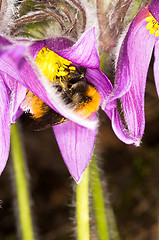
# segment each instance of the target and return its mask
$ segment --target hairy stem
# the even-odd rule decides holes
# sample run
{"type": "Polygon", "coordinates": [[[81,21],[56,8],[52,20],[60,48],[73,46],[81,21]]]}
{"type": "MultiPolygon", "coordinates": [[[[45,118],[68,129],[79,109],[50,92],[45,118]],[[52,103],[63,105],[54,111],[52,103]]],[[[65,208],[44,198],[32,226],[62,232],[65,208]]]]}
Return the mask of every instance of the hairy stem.
{"type": "Polygon", "coordinates": [[[34,240],[34,234],[32,221],[30,204],[29,197],[27,181],[24,159],[23,157],[21,143],[18,131],[17,125],[16,123],[11,126],[11,151],[12,155],[13,167],[15,179],[16,192],[17,196],[18,210],[19,218],[20,228],[22,239],[23,240],[34,240]]]}
{"type": "Polygon", "coordinates": [[[108,240],[110,239],[109,235],[107,218],[106,214],[104,201],[102,188],[100,180],[100,178],[96,161],[95,153],[94,155],[93,153],[90,165],[90,184],[92,193],[94,209],[97,227],[98,234],[99,240],[108,240]]]}
{"type": "Polygon", "coordinates": [[[81,181],[76,187],[76,207],[77,225],[77,239],[80,240],[88,240],[90,239],[89,224],[89,173],[88,166],[84,173],[83,177],[81,181]]]}

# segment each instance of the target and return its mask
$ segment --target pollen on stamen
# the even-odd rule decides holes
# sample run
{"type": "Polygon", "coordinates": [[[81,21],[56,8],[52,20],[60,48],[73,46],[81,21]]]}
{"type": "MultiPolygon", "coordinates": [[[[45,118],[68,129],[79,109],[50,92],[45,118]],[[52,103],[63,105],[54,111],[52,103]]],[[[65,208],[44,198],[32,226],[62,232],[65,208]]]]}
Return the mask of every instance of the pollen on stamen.
{"type": "Polygon", "coordinates": [[[75,71],[77,69],[73,66],[71,66],[69,67],[70,71],[75,71]]]}
{"type": "MultiPolygon", "coordinates": [[[[51,82],[55,81],[57,77],[64,77],[68,75],[68,70],[72,62],[69,61],[63,58],[52,51],[50,50],[45,46],[39,52],[37,56],[35,61],[43,73],[51,82]]],[[[73,68],[72,69],[73,71],[73,68]]]]}
{"type": "Polygon", "coordinates": [[[148,30],[152,28],[154,24],[152,23],[154,22],[148,22],[146,28],[148,30]]]}
{"type": "Polygon", "coordinates": [[[150,12],[149,15],[147,18],[145,18],[146,23],[147,22],[148,22],[146,26],[146,29],[150,31],[149,32],[150,34],[154,34],[155,32],[155,37],[158,37],[159,35],[159,24],[156,20],[151,14],[150,12]]]}
{"type": "Polygon", "coordinates": [[[155,36],[158,37],[159,35],[159,30],[158,30],[155,32],[155,36]]]}
{"type": "Polygon", "coordinates": [[[145,18],[146,23],[147,22],[152,21],[152,17],[153,19],[152,15],[150,16],[145,18]]]}

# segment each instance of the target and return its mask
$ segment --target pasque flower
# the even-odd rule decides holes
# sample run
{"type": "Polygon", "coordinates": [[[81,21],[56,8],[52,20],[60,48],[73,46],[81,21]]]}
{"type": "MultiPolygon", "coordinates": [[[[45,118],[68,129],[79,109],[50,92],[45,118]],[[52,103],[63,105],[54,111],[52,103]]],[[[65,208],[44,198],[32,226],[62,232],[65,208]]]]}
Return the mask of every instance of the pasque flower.
{"type": "MultiPolygon", "coordinates": [[[[134,19],[130,26],[122,43],[119,54],[117,64],[115,80],[114,93],[111,99],[113,100],[120,97],[121,112],[118,111],[117,116],[118,118],[121,113],[123,117],[119,119],[118,123],[120,123],[118,126],[121,131],[125,131],[125,134],[130,136],[130,139],[125,139],[125,142],[129,144],[135,143],[135,145],[139,145],[144,132],[145,124],[144,102],[146,81],[149,65],[154,49],[154,75],[156,86],[157,91],[159,95],[159,69],[158,65],[159,61],[159,0],[153,0],[150,4],[142,9],[141,10],[134,19]]],[[[118,135],[121,140],[123,139],[118,135]]]]}
{"type": "MultiPolygon", "coordinates": [[[[106,105],[105,101],[112,91],[112,86],[109,80],[99,68],[99,59],[97,51],[95,32],[94,27],[83,34],[81,38],[75,44],[70,40],[66,38],[54,38],[42,41],[37,41],[30,45],[29,52],[25,58],[23,56],[24,50],[20,51],[21,55],[16,56],[15,51],[11,53],[1,54],[0,61],[0,65],[1,85],[0,89],[1,103],[1,111],[0,115],[1,119],[0,132],[1,145],[0,153],[1,157],[0,166],[0,172],[2,172],[5,166],[9,152],[10,126],[24,111],[31,115],[32,120],[38,121],[43,119],[43,114],[46,118],[47,113],[46,109],[52,109],[52,113],[57,113],[58,125],[52,126],[64,160],[68,168],[74,179],[78,182],[82,175],[90,160],[94,146],[95,138],[97,131],[97,111],[100,105],[110,118],[112,115],[112,106],[116,106],[114,102],[106,105]],[[44,108],[44,103],[47,105],[44,108]]],[[[3,39],[2,45],[11,45],[11,43],[3,39]]],[[[17,46],[17,51],[21,48],[17,46]]]]}
{"type": "Polygon", "coordinates": [[[10,125],[20,116],[21,112],[19,108],[20,104],[21,104],[25,97],[26,92],[26,88],[17,81],[15,81],[14,76],[7,71],[6,70],[10,68],[12,73],[13,70],[11,65],[9,65],[9,62],[16,61],[17,67],[22,63],[23,59],[23,53],[25,50],[25,46],[17,44],[13,44],[9,41],[6,39],[2,37],[0,37],[0,104],[1,102],[0,111],[0,142],[1,140],[0,149],[0,173],[1,173],[5,166],[8,158],[10,143],[10,125]]]}

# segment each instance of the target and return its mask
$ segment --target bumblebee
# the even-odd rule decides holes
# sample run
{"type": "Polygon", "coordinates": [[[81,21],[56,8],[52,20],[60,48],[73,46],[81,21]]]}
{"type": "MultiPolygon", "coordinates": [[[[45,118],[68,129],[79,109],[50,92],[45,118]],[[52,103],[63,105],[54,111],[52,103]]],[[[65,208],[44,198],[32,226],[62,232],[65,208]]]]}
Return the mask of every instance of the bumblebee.
{"type": "MultiPolygon", "coordinates": [[[[52,83],[52,87],[56,89],[61,98],[65,105],[67,105],[74,110],[76,114],[86,118],[91,116],[99,106],[99,102],[100,100],[99,95],[95,87],[87,81],[87,78],[85,77],[87,69],[83,67],[76,67],[72,65],[72,63],[64,59],[65,63],[61,64],[61,57],[57,58],[54,64],[54,70],[53,75],[50,75],[50,71],[46,68],[46,63],[44,70],[40,60],[40,67],[42,68],[43,72],[52,83]]],[[[47,128],[67,121],[67,119],[55,111],[47,105],[40,99],[31,92],[29,90],[23,103],[23,107],[25,105],[29,111],[27,110],[21,117],[24,123],[29,129],[34,130],[42,130],[47,128]]]]}

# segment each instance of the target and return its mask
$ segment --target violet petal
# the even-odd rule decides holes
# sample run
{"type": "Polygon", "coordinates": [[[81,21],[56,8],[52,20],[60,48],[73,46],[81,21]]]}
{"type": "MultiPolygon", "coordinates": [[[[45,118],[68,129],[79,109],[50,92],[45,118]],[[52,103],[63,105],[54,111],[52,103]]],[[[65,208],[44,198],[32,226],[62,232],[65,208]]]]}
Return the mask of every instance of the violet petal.
{"type": "Polygon", "coordinates": [[[34,59],[34,61],[36,57],[39,52],[45,45],[45,41],[36,41],[36,42],[29,46],[29,51],[31,55],[34,59]]]}
{"type": "Polygon", "coordinates": [[[100,65],[99,58],[97,50],[97,45],[95,33],[95,28],[91,28],[91,29],[84,33],[78,41],[78,42],[71,47],[66,50],[60,51],[56,51],[56,53],[75,64],[88,68],[99,68],[100,65]]]}
{"type": "Polygon", "coordinates": [[[7,54],[7,55],[12,57],[12,58],[18,65],[20,67],[22,63],[22,61],[26,47],[24,45],[18,44],[14,44],[10,42],[10,41],[5,38],[1,36],[0,37],[0,56],[7,54]]]}
{"type": "Polygon", "coordinates": [[[158,42],[157,42],[154,49],[154,76],[157,92],[159,97],[159,69],[158,65],[159,61],[159,46],[158,42]]]}
{"type": "Polygon", "coordinates": [[[159,21],[159,1],[157,0],[152,0],[148,6],[148,9],[152,15],[157,21],[158,23],[159,21]]]}
{"type": "Polygon", "coordinates": [[[5,38],[1,36],[0,37],[0,49],[3,49],[1,48],[8,46],[13,44],[8,40],[5,38]]]}
{"type": "Polygon", "coordinates": [[[10,145],[10,123],[9,104],[9,100],[8,95],[10,92],[4,84],[2,76],[0,75],[0,113],[0,137],[1,141],[0,146],[0,174],[1,174],[6,164],[8,158],[10,145]]]}
{"type": "Polygon", "coordinates": [[[146,27],[147,23],[144,18],[142,21],[139,21],[141,15],[142,18],[147,15],[148,11],[144,8],[137,16],[137,21],[136,18],[130,26],[130,27],[122,44],[119,55],[116,72],[115,81],[114,93],[111,99],[115,99],[119,98],[127,92],[128,92],[131,86],[132,82],[134,82],[138,81],[140,86],[144,80],[145,83],[147,74],[148,68],[152,54],[153,49],[156,39],[154,35],[150,34],[148,30],[146,30],[146,27]]]}
{"type": "Polygon", "coordinates": [[[110,117],[112,125],[112,128],[115,133],[120,140],[127,144],[136,144],[134,145],[139,146],[140,142],[140,138],[135,137],[131,135],[131,134],[125,127],[121,119],[121,116],[118,111],[117,108],[115,108],[111,110],[111,114],[110,115],[110,110],[108,116],[110,117]]]}
{"type": "Polygon", "coordinates": [[[77,183],[79,182],[85,169],[90,161],[94,146],[95,138],[96,134],[96,130],[90,130],[74,123],[70,121],[69,121],[53,127],[54,132],[61,152],[64,160],[71,174],[77,183]]]}
{"type": "Polygon", "coordinates": [[[1,72],[1,77],[2,75],[3,80],[7,86],[10,91],[10,115],[11,123],[14,123],[17,119],[22,113],[19,108],[24,99],[25,98],[27,89],[21,84],[9,75],[7,73],[1,72]]]}
{"type": "Polygon", "coordinates": [[[121,100],[122,110],[124,114],[124,118],[128,129],[127,128],[128,133],[135,141],[139,142],[138,139],[141,139],[144,131],[145,124],[144,101],[146,80],[148,69],[152,54],[153,49],[156,39],[154,35],[149,34],[149,32],[146,28],[146,21],[144,20],[135,25],[134,29],[132,24],[131,25],[122,45],[118,60],[117,67],[115,82],[115,90],[113,98],[121,97],[120,102],[121,100]]]}
{"type": "Polygon", "coordinates": [[[51,50],[55,52],[63,50],[69,48],[73,45],[73,42],[70,40],[65,38],[59,37],[55,37],[57,38],[52,38],[41,41],[37,41],[33,43],[33,44],[29,46],[29,50],[32,57],[35,59],[39,51],[45,46],[51,50]]]}
{"type": "Polygon", "coordinates": [[[72,45],[75,43],[71,40],[66,38],[58,37],[56,38],[52,38],[45,40],[46,45],[50,50],[58,52],[56,51],[59,51],[64,50],[69,48],[73,46],[72,45]]]}
{"type": "Polygon", "coordinates": [[[61,38],[56,38],[48,39],[44,41],[40,41],[35,43],[31,46],[30,47],[30,51],[31,55],[35,58],[35,57],[38,53],[45,45],[51,50],[55,52],[64,58],[74,63],[75,64],[80,65],[87,68],[87,67],[92,68],[99,68],[100,64],[97,49],[97,45],[95,33],[95,28],[91,28],[91,29],[84,33],[81,37],[76,44],[73,45],[73,43],[71,40],[60,37],[61,38]]]}
{"type": "Polygon", "coordinates": [[[93,84],[96,88],[100,96],[101,103],[100,104],[103,110],[105,111],[105,110],[110,108],[115,107],[114,102],[109,103],[107,100],[111,94],[113,90],[113,87],[110,81],[104,73],[99,69],[90,69],[88,68],[86,73],[86,77],[88,81],[89,82],[93,84]]]}

